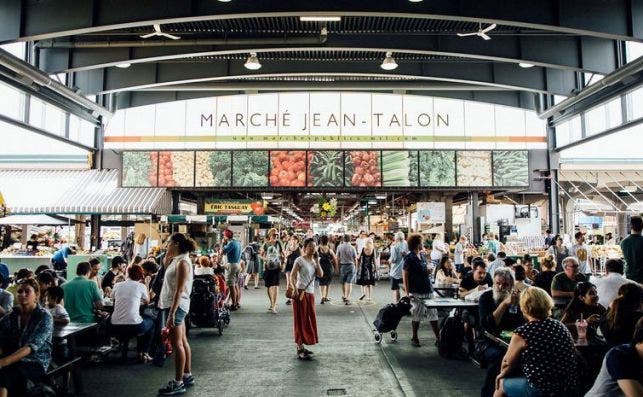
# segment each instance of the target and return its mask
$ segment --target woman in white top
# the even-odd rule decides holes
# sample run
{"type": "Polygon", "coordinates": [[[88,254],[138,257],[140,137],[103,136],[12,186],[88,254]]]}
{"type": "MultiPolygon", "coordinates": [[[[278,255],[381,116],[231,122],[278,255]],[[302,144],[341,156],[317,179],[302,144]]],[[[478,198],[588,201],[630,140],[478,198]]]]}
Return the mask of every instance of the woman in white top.
{"type": "Polygon", "coordinates": [[[135,330],[138,337],[137,350],[139,355],[139,359],[143,362],[149,362],[152,358],[145,352],[149,351],[154,323],[150,318],[143,318],[140,314],[140,305],[149,303],[149,295],[148,290],[144,282],[144,272],[141,266],[137,265],[132,265],[127,270],[128,280],[115,284],[112,294],[112,298],[114,302],[114,309],[111,318],[112,331],[117,335],[122,332],[126,333],[135,330]]]}
{"type": "Polygon", "coordinates": [[[305,348],[304,345],[315,345],[318,341],[318,337],[316,319],[314,289],[314,281],[316,277],[323,277],[323,272],[316,257],[316,245],[313,239],[305,239],[303,249],[303,256],[298,257],[294,262],[291,274],[291,281],[301,296],[300,300],[296,298],[292,300],[294,319],[294,336],[297,347],[297,358],[303,360],[309,360],[313,353],[305,348]]]}
{"type": "Polygon", "coordinates": [[[448,256],[444,256],[441,260],[436,272],[436,284],[459,284],[460,280],[458,277],[458,273],[454,270],[453,264],[448,256]]]}
{"type": "Polygon", "coordinates": [[[194,275],[188,254],[196,249],[196,243],[181,233],[174,233],[170,238],[167,244],[167,251],[164,259],[166,269],[158,306],[167,314],[167,321],[166,326],[169,330],[175,356],[175,379],[169,381],[167,386],[159,390],[159,395],[172,395],[184,393],[187,386],[191,386],[195,383],[191,371],[191,350],[185,333],[185,318],[189,310],[192,285],[194,275]]]}

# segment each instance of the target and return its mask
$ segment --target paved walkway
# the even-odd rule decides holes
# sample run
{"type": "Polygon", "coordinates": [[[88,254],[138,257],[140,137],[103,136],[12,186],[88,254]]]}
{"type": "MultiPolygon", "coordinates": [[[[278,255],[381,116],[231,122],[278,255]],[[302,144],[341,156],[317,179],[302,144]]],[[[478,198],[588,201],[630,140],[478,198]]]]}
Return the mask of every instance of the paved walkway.
{"type": "MultiPolygon", "coordinates": [[[[266,288],[243,291],[242,308],[233,314],[230,325],[221,337],[212,329],[192,329],[190,342],[193,352],[193,371],[197,384],[187,392],[185,396],[318,396],[335,395],[368,396],[478,396],[485,372],[469,362],[444,360],[438,356],[429,324],[421,324],[420,337],[423,346],[419,348],[410,346],[410,317],[404,318],[399,327],[399,341],[392,344],[387,335],[381,345],[375,345],[370,325],[378,310],[391,300],[387,282],[383,281],[376,287],[374,304],[339,305],[340,293],[336,282],[331,291],[334,304],[317,305],[320,343],[310,349],[316,352],[314,361],[302,362],[297,360],[292,335],[292,312],[282,296],[278,314],[267,313],[266,288]]],[[[155,396],[156,390],[173,377],[173,362],[170,356],[164,368],[138,364],[125,365],[101,364],[85,369],[83,373],[88,396],[155,396]]],[[[359,298],[359,288],[352,295],[359,298]]]]}

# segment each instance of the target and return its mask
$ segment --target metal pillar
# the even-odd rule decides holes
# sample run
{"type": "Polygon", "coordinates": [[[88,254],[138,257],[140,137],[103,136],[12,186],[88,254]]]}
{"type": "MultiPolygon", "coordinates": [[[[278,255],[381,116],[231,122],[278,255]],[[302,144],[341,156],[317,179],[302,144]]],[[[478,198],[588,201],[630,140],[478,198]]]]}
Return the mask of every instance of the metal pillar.
{"type": "Polygon", "coordinates": [[[479,207],[478,205],[479,201],[478,192],[470,192],[470,196],[469,194],[471,204],[472,228],[471,239],[474,245],[477,245],[481,243],[480,222],[479,207]]]}
{"type": "Polygon", "coordinates": [[[445,241],[450,242],[453,238],[453,197],[449,195],[444,197],[443,199],[445,203],[445,241]]]}
{"type": "Polygon", "coordinates": [[[101,248],[101,240],[100,225],[101,215],[91,215],[90,220],[90,245],[92,250],[101,248]]]}

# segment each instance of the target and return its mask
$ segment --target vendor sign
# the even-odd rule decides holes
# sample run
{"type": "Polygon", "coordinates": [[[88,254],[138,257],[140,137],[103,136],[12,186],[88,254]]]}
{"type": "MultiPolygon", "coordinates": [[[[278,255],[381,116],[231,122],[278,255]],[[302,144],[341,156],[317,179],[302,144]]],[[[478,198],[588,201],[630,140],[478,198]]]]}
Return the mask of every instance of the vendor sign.
{"type": "Polygon", "coordinates": [[[204,209],[204,213],[209,214],[241,215],[247,214],[262,215],[265,213],[265,209],[266,203],[261,201],[243,200],[221,200],[211,199],[205,201],[204,209]]]}
{"type": "Polygon", "coordinates": [[[417,202],[417,219],[418,223],[445,223],[445,203],[441,202],[417,202]]]}

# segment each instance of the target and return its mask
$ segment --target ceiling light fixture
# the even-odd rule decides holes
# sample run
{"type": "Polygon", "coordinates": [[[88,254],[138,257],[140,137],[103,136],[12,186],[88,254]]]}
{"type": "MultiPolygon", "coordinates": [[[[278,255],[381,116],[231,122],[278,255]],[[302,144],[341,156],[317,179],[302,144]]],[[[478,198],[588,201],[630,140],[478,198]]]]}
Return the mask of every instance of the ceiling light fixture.
{"type": "Polygon", "coordinates": [[[132,65],[129,63],[118,63],[120,64],[116,64],[115,67],[123,69],[128,68],[132,65]]]}
{"type": "Polygon", "coordinates": [[[412,3],[421,2],[424,0],[409,0],[409,2],[414,2],[412,3]]]}
{"type": "Polygon", "coordinates": [[[534,67],[534,65],[529,63],[521,62],[520,61],[519,66],[522,68],[529,68],[534,67]]]}
{"type": "Polygon", "coordinates": [[[244,65],[246,69],[253,70],[257,70],[261,68],[262,66],[258,59],[256,52],[252,52],[248,58],[244,65]]]}
{"type": "Polygon", "coordinates": [[[300,21],[303,22],[340,22],[341,20],[341,16],[327,16],[317,15],[313,15],[311,16],[300,16],[300,21]]]}
{"type": "Polygon", "coordinates": [[[392,70],[397,69],[398,65],[395,60],[392,56],[392,52],[388,52],[387,51],[386,56],[381,65],[381,68],[385,70],[392,70]]]}

